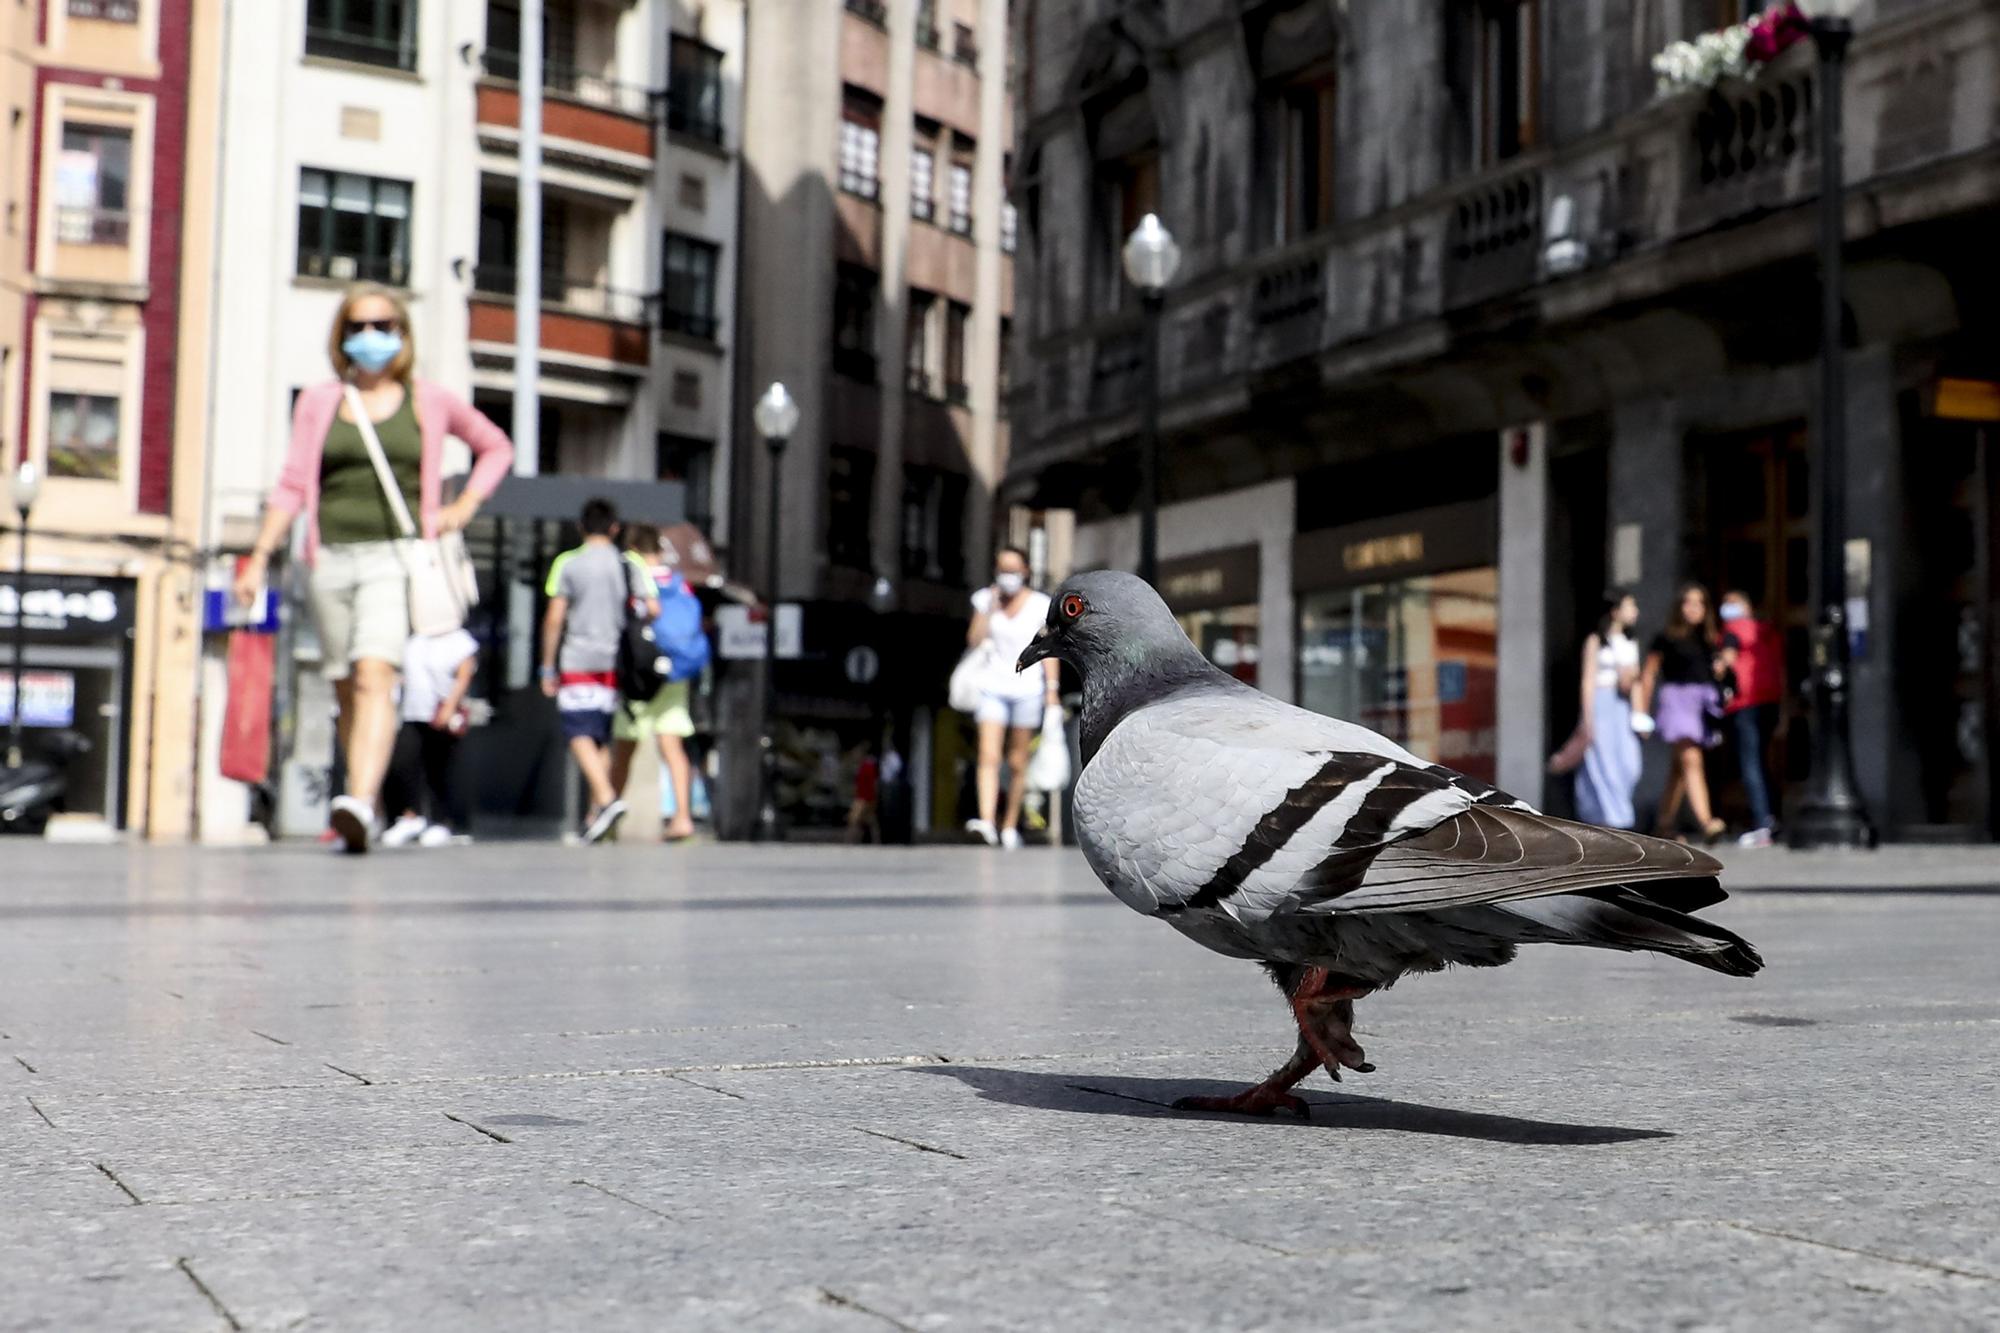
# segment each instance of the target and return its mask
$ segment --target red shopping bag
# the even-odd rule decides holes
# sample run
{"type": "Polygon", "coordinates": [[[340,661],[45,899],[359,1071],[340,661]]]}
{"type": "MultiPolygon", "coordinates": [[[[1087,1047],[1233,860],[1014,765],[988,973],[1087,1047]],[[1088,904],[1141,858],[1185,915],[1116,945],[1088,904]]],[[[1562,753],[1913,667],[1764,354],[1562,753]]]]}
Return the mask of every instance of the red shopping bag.
{"type": "Polygon", "coordinates": [[[228,694],[220,750],[220,770],[223,776],[242,783],[265,784],[269,767],[271,706],[276,643],[276,635],[239,630],[231,632],[227,663],[228,694]]]}

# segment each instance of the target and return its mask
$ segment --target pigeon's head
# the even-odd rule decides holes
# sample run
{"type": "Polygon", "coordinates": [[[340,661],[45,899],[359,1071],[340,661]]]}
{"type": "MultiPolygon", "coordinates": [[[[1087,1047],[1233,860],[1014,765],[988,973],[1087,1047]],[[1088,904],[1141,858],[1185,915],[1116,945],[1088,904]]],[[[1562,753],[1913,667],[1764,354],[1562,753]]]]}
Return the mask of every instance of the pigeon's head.
{"type": "Polygon", "coordinates": [[[1093,571],[1070,577],[1053,594],[1046,624],[1017,660],[1021,671],[1049,657],[1073,665],[1088,681],[1097,667],[1113,661],[1135,664],[1176,659],[1187,653],[1199,657],[1162,599],[1148,583],[1131,574],[1118,571],[1093,571]]]}

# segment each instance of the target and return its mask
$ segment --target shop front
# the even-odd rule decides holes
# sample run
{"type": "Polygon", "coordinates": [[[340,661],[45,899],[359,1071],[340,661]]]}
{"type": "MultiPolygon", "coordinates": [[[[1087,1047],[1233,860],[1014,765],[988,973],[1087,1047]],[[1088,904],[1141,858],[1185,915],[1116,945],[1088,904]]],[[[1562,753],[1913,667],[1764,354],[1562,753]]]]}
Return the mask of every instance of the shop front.
{"type": "Polygon", "coordinates": [[[1258,686],[1261,658],[1259,591],[1260,547],[1250,544],[1160,562],[1159,591],[1188,637],[1212,663],[1248,685],[1258,686]]]}
{"type": "Polygon", "coordinates": [[[1481,499],[1298,535],[1292,564],[1298,611],[1298,701],[1307,708],[1358,723],[1391,738],[1419,755],[1491,782],[1495,778],[1498,575],[1495,502],[1481,499]]]}
{"type": "Polygon", "coordinates": [[[89,747],[69,761],[66,813],[98,817],[114,827],[123,825],[125,782],[130,753],[125,722],[130,710],[135,602],[133,581],[82,576],[30,574],[23,590],[15,574],[0,575],[0,730],[11,725],[16,699],[13,650],[18,616],[25,643],[19,690],[25,748],[33,750],[52,733],[66,731],[81,737],[89,747]]]}

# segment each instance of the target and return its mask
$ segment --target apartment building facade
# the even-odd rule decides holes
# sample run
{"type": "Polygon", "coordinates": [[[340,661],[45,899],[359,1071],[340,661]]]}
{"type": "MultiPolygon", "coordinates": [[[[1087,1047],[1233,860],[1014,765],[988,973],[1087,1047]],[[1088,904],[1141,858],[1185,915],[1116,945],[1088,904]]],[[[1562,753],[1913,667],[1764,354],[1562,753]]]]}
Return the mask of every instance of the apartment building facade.
{"type": "MultiPolygon", "coordinates": [[[[245,548],[283,450],[296,391],[327,376],[326,336],[343,289],[356,280],[379,281],[406,294],[416,329],[418,368],[513,430],[519,201],[521,11],[515,0],[277,0],[230,7],[219,315],[213,332],[231,409],[216,414],[208,523],[212,582],[224,579],[231,553],[245,548]]],[[[729,476],[731,349],[743,4],[726,0],[693,7],[674,0],[544,0],[538,449],[517,456],[516,471],[626,481],[685,480],[694,517],[715,516],[729,476]]],[[[321,817],[331,748],[328,692],[312,668],[318,647],[302,618],[290,643],[287,760],[279,797],[286,831],[309,831],[321,817]]],[[[534,539],[487,525],[474,532],[476,550],[496,576],[478,632],[492,639],[489,689],[497,696],[526,687],[535,614],[534,539]]],[[[205,736],[206,833],[224,839],[247,827],[250,793],[215,774],[216,732],[205,736]]],[[[210,640],[205,685],[224,688],[223,642],[210,640]]]]}
{"type": "MultiPolygon", "coordinates": [[[[205,0],[36,0],[0,14],[6,52],[0,87],[7,123],[0,197],[0,462],[10,479],[25,461],[42,479],[31,513],[26,579],[19,578],[11,530],[0,585],[0,721],[20,707],[31,747],[59,729],[80,735],[90,747],[70,763],[66,831],[130,829],[165,837],[185,836],[192,817],[192,787],[183,757],[191,747],[200,609],[196,522],[206,346],[198,330],[206,311],[214,155],[217,6],[205,0]],[[11,637],[25,620],[20,699],[14,699],[11,637]]],[[[0,522],[12,530],[19,520],[9,502],[0,522]]]]}
{"type": "MultiPolygon", "coordinates": [[[[1742,589],[1785,636],[1791,688],[1773,758],[1794,792],[1804,774],[1814,541],[1819,67],[1804,40],[1749,79],[1662,94],[1648,63],[1667,44],[1767,8],[1738,3],[1556,5],[1546,0],[1453,0],[1423,5],[1025,0],[1017,6],[1022,301],[1007,499],[1075,512],[1077,565],[1133,562],[1142,327],[1117,248],[1140,214],[1158,212],[1184,250],[1164,311],[1162,588],[1215,661],[1286,697],[1378,727],[1420,751],[1561,807],[1566,793],[1542,768],[1577,716],[1577,651],[1607,587],[1638,592],[1651,635],[1684,577],[1742,589]]],[[[1999,695],[1992,422],[2000,401],[1988,238],[2000,219],[2000,18],[1991,5],[1953,0],[1874,0],[1859,6],[1845,80],[1847,472],[1854,734],[1861,788],[1892,836],[1991,837],[2000,827],[1990,735],[1999,695]]]]}
{"type": "MultiPolygon", "coordinates": [[[[992,492],[1007,451],[999,350],[1012,299],[1013,221],[1003,188],[1012,136],[1004,0],[855,0],[751,9],[745,116],[744,258],[737,437],[752,440],[748,409],[769,382],[783,381],[802,407],[802,423],[782,454],[777,572],[781,599],[802,604],[802,656],[778,667],[784,800],[793,823],[826,822],[847,799],[833,788],[843,752],[892,730],[915,775],[919,830],[956,795],[957,731],[939,719],[946,677],[963,641],[967,588],[985,580],[993,521],[992,492]]],[[[748,444],[737,452],[733,525],[737,565],[769,589],[767,508],[775,457],[748,444]]],[[[738,679],[731,804],[754,809],[754,680],[738,679]]]]}

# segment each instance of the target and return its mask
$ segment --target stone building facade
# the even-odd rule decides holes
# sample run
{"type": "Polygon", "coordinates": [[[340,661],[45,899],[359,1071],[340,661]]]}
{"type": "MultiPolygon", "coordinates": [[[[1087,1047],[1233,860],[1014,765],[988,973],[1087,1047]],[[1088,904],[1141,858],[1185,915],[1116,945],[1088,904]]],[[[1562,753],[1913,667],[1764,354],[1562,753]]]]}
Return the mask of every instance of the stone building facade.
{"type": "MultiPolygon", "coordinates": [[[[1163,581],[1199,641],[1272,690],[1371,724],[1560,809],[1567,798],[1541,764],[1576,719],[1578,650],[1607,588],[1637,591],[1651,635],[1683,578],[1742,589],[1786,634],[1792,683],[1774,755],[1788,787],[1803,777],[1809,711],[1799,691],[1813,606],[1819,74],[1810,41],[1785,52],[1754,80],[1662,97],[1648,63],[1666,42],[1743,17],[1733,0],[1440,0],[1394,5],[1331,0],[1027,0],[1015,6],[1021,231],[1007,501],[1075,515],[1078,565],[1130,561],[1142,339],[1139,305],[1119,274],[1117,245],[1143,212],[1157,211],[1185,251],[1163,313],[1163,581]]],[[[1988,737],[1999,691],[1993,435],[2000,375],[1990,243],[2000,214],[2000,11],[1978,0],[1875,0],[1860,7],[1845,82],[1850,565],[1858,601],[1854,736],[1865,797],[1890,836],[1991,836],[1998,826],[1988,737]]]]}

